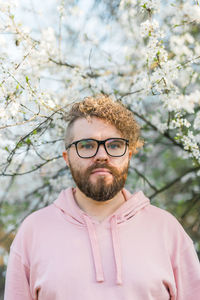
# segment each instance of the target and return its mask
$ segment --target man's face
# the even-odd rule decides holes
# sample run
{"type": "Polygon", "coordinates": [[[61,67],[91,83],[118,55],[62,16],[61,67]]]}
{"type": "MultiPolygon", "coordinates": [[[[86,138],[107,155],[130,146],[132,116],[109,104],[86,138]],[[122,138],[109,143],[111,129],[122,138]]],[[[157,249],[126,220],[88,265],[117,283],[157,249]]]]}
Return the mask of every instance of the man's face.
{"type": "MultiPolygon", "coordinates": [[[[63,156],[70,169],[73,178],[78,188],[88,197],[98,201],[106,201],[112,199],[124,186],[127,176],[129,163],[132,153],[127,147],[126,153],[120,157],[112,157],[107,154],[103,145],[100,146],[96,155],[91,158],[80,158],[76,151],[75,145],[72,145],[69,150],[63,152],[63,156]]],[[[85,118],[77,119],[73,125],[72,130],[73,142],[83,139],[90,139],[103,140],[111,138],[122,138],[121,133],[117,130],[115,126],[109,124],[105,121],[96,117],[92,117],[90,121],[86,120],[85,118]]]]}

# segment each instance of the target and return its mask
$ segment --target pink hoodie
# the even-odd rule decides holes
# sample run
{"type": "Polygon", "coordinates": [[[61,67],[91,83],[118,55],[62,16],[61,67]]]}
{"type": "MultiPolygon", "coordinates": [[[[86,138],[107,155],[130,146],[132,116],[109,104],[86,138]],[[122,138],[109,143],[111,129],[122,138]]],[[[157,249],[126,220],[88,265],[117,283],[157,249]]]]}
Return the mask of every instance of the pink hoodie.
{"type": "Polygon", "coordinates": [[[46,300],[151,300],[196,300],[200,299],[200,265],[192,241],[175,218],[167,212],[152,205],[141,191],[132,195],[124,189],[123,193],[127,201],[112,215],[102,222],[95,221],[78,207],[73,197],[72,189],[70,188],[61,192],[57,200],[52,204],[33,213],[25,219],[18,232],[11,247],[6,279],[5,300],[31,300],[35,299],[46,300]]]}

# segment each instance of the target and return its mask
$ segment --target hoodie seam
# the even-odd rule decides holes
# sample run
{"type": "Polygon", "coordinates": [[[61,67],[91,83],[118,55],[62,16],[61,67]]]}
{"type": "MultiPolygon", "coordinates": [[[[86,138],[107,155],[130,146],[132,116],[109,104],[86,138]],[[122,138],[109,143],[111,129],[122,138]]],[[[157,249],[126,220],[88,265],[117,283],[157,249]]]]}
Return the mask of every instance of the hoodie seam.
{"type": "Polygon", "coordinates": [[[81,228],[83,227],[86,228],[86,226],[84,222],[82,223],[76,219],[72,217],[72,216],[62,209],[55,204],[53,203],[58,213],[62,218],[64,220],[70,223],[71,224],[81,228]],[[73,220],[74,220],[74,222],[69,220],[71,219],[70,218],[73,220]],[[68,216],[69,218],[67,218],[68,216]]]}
{"type": "Polygon", "coordinates": [[[23,266],[30,270],[30,267],[27,265],[22,261],[22,257],[16,250],[11,247],[11,251],[17,258],[18,256],[18,258],[23,266]]]}

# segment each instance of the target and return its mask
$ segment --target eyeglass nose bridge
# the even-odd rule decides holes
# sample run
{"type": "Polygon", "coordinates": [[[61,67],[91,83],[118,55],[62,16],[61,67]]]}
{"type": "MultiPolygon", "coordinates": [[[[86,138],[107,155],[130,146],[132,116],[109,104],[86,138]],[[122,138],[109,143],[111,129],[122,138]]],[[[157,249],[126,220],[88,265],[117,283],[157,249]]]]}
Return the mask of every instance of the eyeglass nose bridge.
{"type": "Polygon", "coordinates": [[[98,144],[96,152],[94,156],[96,156],[99,150],[101,144],[102,145],[103,145],[105,150],[108,155],[109,155],[109,154],[106,148],[106,142],[107,140],[100,141],[96,140],[97,144],[98,144]]]}

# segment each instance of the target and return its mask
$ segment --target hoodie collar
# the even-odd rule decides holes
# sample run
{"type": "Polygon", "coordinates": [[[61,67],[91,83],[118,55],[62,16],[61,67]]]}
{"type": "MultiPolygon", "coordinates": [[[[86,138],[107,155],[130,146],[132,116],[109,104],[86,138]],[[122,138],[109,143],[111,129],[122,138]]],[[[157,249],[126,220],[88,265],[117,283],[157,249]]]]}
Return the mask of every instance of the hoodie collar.
{"type": "MultiPolygon", "coordinates": [[[[133,217],[137,212],[146,206],[150,203],[149,199],[144,195],[142,191],[137,192],[133,194],[124,188],[122,192],[126,201],[111,215],[106,218],[102,223],[109,223],[109,221],[115,214],[116,218],[117,224],[122,223],[133,217]]],[[[73,192],[73,188],[67,188],[69,189],[62,190],[58,197],[54,202],[54,205],[64,213],[67,217],[71,218],[71,222],[72,221],[78,225],[83,224],[81,225],[85,226],[85,220],[83,216],[87,215],[77,204],[74,198],[73,192]]],[[[90,216],[89,217],[93,223],[99,224],[100,222],[90,216]]]]}

